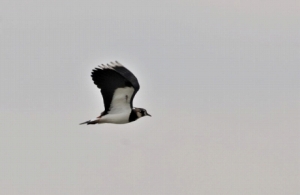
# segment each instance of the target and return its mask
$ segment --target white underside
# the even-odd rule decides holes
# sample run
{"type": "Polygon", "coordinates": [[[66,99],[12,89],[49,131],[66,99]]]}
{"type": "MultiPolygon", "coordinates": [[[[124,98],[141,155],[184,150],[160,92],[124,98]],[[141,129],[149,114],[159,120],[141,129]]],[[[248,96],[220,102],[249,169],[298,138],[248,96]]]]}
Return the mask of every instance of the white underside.
{"type": "Polygon", "coordinates": [[[110,108],[110,110],[107,115],[105,115],[100,118],[91,121],[97,121],[97,123],[108,123],[121,124],[128,123],[129,121],[129,117],[132,110],[131,108],[130,101],[132,96],[134,92],[134,88],[132,87],[127,87],[123,88],[120,88],[116,89],[115,93],[114,93],[110,108]]]}
{"type": "Polygon", "coordinates": [[[104,116],[102,116],[99,120],[98,118],[98,123],[109,123],[120,124],[124,124],[129,122],[129,118],[131,111],[130,112],[126,112],[118,114],[108,114],[104,116]]]}
{"type": "Polygon", "coordinates": [[[123,88],[119,88],[115,90],[109,111],[108,113],[111,114],[118,114],[131,112],[131,108],[130,103],[131,98],[134,92],[134,88],[132,87],[127,87],[123,88]]]}

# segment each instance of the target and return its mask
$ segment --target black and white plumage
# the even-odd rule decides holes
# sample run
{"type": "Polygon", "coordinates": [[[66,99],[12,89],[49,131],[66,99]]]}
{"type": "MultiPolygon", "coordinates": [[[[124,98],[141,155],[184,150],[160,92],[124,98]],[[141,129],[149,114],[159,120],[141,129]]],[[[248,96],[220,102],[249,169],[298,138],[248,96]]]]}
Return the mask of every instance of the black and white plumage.
{"type": "Polygon", "coordinates": [[[131,122],[136,120],[144,116],[151,116],[145,109],[141,108],[133,108],[133,100],[135,95],[138,91],[140,87],[137,79],[131,72],[118,62],[114,62],[111,62],[111,64],[103,65],[99,66],[93,70],[91,76],[95,84],[101,91],[103,98],[105,110],[101,114],[100,116],[95,119],[91,120],[81,123],[82,124],[88,124],[109,123],[122,124],[131,122]]]}

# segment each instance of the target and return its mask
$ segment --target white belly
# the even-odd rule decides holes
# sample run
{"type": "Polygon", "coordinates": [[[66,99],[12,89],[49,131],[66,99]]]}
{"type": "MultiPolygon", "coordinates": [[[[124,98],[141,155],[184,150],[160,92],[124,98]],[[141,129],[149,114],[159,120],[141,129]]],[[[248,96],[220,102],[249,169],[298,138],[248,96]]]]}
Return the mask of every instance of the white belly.
{"type": "Polygon", "coordinates": [[[128,123],[129,121],[130,112],[123,112],[125,113],[113,114],[108,114],[103,116],[99,119],[99,123],[108,123],[121,124],[128,123]]]}

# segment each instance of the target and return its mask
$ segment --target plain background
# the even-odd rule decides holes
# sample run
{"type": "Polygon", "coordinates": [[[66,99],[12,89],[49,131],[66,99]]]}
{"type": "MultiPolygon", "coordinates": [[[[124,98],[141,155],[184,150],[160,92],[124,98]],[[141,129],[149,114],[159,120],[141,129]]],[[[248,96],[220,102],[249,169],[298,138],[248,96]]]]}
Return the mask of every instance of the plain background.
{"type": "Polygon", "coordinates": [[[1,106],[0,139],[0,194],[19,195],[87,194],[128,195],[180,195],[184,194],[227,195],[295,195],[300,193],[300,154],[299,150],[300,92],[300,13],[298,0],[255,0],[249,1],[227,0],[144,1],[132,0],[126,1],[116,0],[74,1],[68,0],[46,1],[29,0],[25,1],[1,0],[0,5],[0,102],[1,106]],[[136,107],[146,108],[153,117],[146,117],[127,125],[112,125],[78,126],[79,123],[98,116],[103,110],[102,96],[90,77],[91,69],[102,63],[106,63],[118,60],[134,73],[139,80],[141,88],[134,101],[136,107]]]}

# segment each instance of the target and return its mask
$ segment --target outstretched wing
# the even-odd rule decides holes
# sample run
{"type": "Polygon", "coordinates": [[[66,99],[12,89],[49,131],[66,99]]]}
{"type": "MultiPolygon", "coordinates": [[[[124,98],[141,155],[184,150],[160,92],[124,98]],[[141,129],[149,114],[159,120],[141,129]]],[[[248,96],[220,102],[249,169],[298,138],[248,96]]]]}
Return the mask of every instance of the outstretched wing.
{"type": "Polygon", "coordinates": [[[139,84],[137,78],[126,68],[116,61],[115,63],[111,62],[111,64],[103,65],[96,68],[92,71],[92,78],[95,84],[101,91],[103,98],[105,109],[104,114],[117,112],[121,112],[124,110],[132,109],[133,98],[139,89],[139,84]]]}

